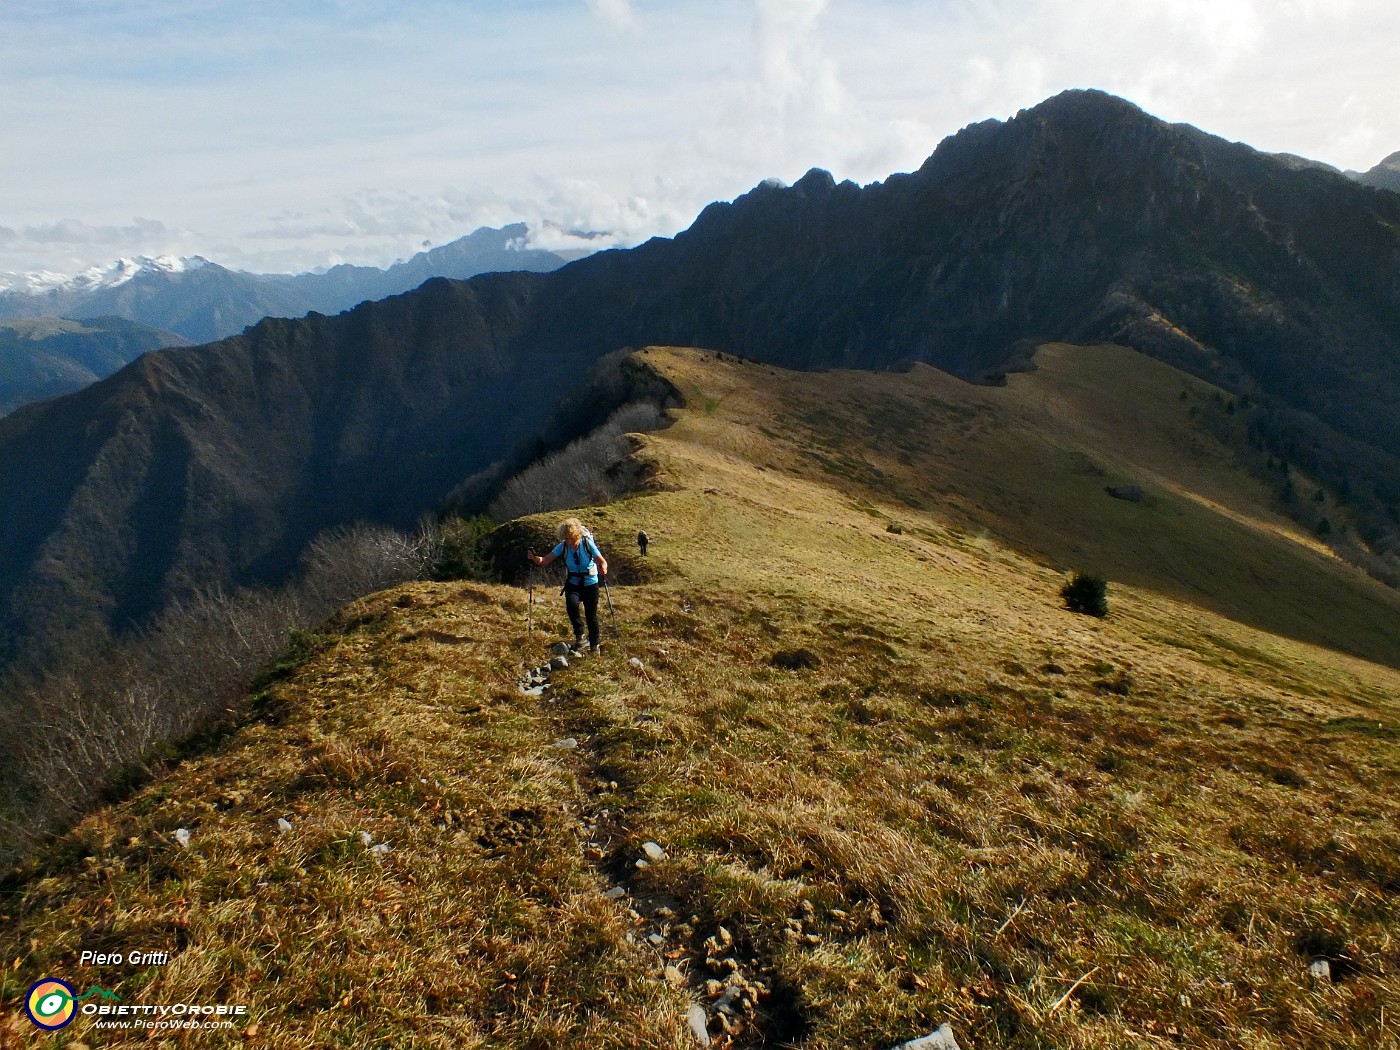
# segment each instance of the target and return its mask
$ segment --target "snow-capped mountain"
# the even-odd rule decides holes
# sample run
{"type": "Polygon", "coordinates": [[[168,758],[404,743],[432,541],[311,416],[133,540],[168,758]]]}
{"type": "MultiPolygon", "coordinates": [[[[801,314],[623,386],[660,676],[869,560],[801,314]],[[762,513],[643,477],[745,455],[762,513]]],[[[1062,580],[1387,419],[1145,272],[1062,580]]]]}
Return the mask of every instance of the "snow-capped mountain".
{"type": "Polygon", "coordinates": [[[559,254],[527,247],[529,229],[522,223],[499,229],[485,228],[386,269],[341,265],[322,273],[258,274],[231,270],[200,257],[178,258],[172,256],[123,258],[108,267],[94,267],[72,276],[43,271],[21,274],[0,274],[0,318],[66,317],[80,319],[115,316],[179,334],[195,342],[209,342],[232,335],[268,316],[296,318],[312,311],[334,314],[363,302],[405,292],[434,277],[465,278],[484,272],[510,270],[549,271],[570,261],[559,254]]]}
{"type": "Polygon", "coordinates": [[[45,270],[32,271],[21,274],[0,273],[0,291],[32,295],[54,292],[91,292],[120,286],[144,273],[175,274],[199,268],[208,263],[200,256],[185,258],[167,255],[156,257],[140,256],[119,259],[107,267],[90,267],[76,274],[67,275],[45,270]]]}

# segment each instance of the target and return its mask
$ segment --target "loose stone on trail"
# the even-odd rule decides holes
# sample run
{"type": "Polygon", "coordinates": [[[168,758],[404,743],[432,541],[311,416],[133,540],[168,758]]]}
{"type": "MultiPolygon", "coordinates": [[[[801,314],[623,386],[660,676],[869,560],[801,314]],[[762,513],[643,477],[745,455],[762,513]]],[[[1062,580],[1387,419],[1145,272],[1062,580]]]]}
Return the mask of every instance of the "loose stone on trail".
{"type": "Polygon", "coordinates": [[[653,841],[648,841],[642,845],[642,849],[647,858],[653,862],[665,859],[667,855],[665,850],[653,841]]]}
{"type": "Polygon", "coordinates": [[[183,827],[178,829],[174,832],[174,838],[181,848],[186,848],[189,846],[191,834],[189,830],[183,827]]]}
{"type": "Polygon", "coordinates": [[[562,655],[554,657],[550,662],[549,667],[550,670],[560,670],[565,669],[570,665],[567,657],[562,655]]]}
{"type": "Polygon", "coordinates": [[[625,895],[626,891],[622,886],[615,886],[604,892],[603,896],[607,899],[612,900],[616,900],[625,895]]]}
{"type": "Polygon", "coordinates": [[[1331,981],[1331,969],[1329,960],[1325,958],[1315,958],[1309,963],[1308,972],[1313,978],[1324,981],[1331,981]]]}
{"type": "Polygon", "coordinates": [[[637,657],[633,657],[628,660],[630,665],[639,670],[643,669],[644,667],[643,661],[637,657]]]}
{"type": "Polygon", "coordinates": [[[911,1040],[896,1046],[892,1050],[962,1050],[954,1037],[951,1025],[945,1023],[936,1030],[928,1035],[911,1040]]]}
{"type": "Polygon", "coordinates": [[[700,1045],[706,1047],[711,1046],[711,1041],[707,1026],[704,1008],[697,1004],[692,1004],[687,1011],[687,1020],[690,1031],[700,1045]]]}
{"type": "Polygon", "coordinates": [[[578,739],[574,737],[568,737],[555,741],[552,746],[557,749],[566,750],[572,750],[577,749],[580,745],[578,739]]]}
{"type": "Polygon", "coordinates": [[[550,651],[551,655],[556,656],[567,656],[572,651],[572,647],[568,643],[560,641],[551,646],[550,651]]]}
{"type": "Polygon", "coordinates": [[[279,817],[277,822],[277,826],[280,833],[285,834],[291,833],[293,830],[293,824],[285,818],[279,817]]]}

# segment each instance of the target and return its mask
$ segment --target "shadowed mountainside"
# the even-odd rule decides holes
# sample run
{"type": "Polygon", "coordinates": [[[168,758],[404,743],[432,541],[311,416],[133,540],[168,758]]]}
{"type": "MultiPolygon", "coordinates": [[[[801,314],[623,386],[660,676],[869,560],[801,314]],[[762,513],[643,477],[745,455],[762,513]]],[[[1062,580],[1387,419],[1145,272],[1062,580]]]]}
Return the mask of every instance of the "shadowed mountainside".
{"type": "Polygon", "coordinates": [[[198,351],[150,354],[109,380],[66,398],[20,410],[0,422],[0,490],[8,510],[0,526],[6,552],[0,582],[12,619],[36,640],[75,624],[128,625],[158,609],[167,595],[212,582],[265,582],[284,578],[308,540],[328,525],[366,519],[406,526],[444,499],[455,484],[499,460],[522,465],[557,428],[571,434],[626,395],[586,385],[594,359],[579,354],[522,358],[492,349],[520,303],[510,281],[471,285],[439,281],[420,294],[368,305],[344,317],[264,322],[246,335],[198,351]],[[601,398],[561,410],[555,374],[582,376],[575,393],[601,398]],[[552,396],[531,395],[542,383],[552,396]]]}
{"type": "Polygon", "coordinates": [[[548,274],[491,274],[463,284],[432,280],[415,292],[333,318],[265,322],[243,336],[178,356],[156,355],[94,389],[0,423],[0,498],[25,510],[5,522],[0,555],[0,615],[10,650],[45,618],[80,618],[96,607],[112,623],[131,623],[176,587],[233,578],[276,577],[317,529],[358,518],[405,522],[430,509],[460,480],[531,447],[531,434],[597,357],[624,345],[695,344],[789,366],[883,368],[916,359],[973,379],[1024,366],[1030,345],[1045,339],[1111,340],[1134,346],[1246,396],[1261,407],[1248,441],[1308,469],[1321,484],[1346,493],[1362,538],[1377,548],[1393,540],[1400,487],[1400,199],[1321,169],[1297,166],[1183,126],[1167,125],[1101,92],[1067,92],[1008,121],[977,124],[946,140],[918,172],[862,188],[814,171],[790,189],[764,184],[732,203],[711,205],[684,234],[590,257],[548,274]]]}

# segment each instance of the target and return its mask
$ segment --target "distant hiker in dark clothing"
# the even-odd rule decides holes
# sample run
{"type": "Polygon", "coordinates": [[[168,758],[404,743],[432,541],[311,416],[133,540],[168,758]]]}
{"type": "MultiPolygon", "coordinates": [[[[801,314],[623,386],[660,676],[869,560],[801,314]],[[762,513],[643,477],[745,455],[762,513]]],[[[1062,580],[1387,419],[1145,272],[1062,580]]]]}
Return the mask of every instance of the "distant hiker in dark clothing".
{"type": "Polygon", "coordinates": [[[609,567],[592,536],[575,517],[560,523],[557,533],[560,541],[547,555],[539,556],[531,549],[526,557],[536,565],[547,566],[559,558],[564,558],[567,574],[563,592],[566,598],[566,607],[574,634],[574,649],[581,650],[586,615],[589,646],[592,652],[597,653],[600,647],[600,630],[597,610],[600,572],[605,577],[609,567]]]}
{"type": "Polygon", "coordinates": [[[648,535],[644,530],[637,533],[637,542],[642,556],[646,556],[649,539],[648,535]]]}

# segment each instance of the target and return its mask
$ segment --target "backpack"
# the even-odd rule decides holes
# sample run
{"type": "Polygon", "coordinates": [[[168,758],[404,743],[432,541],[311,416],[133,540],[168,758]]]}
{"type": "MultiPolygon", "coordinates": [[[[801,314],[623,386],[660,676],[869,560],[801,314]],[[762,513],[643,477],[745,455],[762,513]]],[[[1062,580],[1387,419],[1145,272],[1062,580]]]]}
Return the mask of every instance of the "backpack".
{"type": "Polygon", "coordinates": [[[564,584],[561,588],[561,594],[565,593],[571,581],[577,580],[580,587],[590,574],[589,570],[594,566],[597,556],[600,556],[600,551],[591,531],[585,527],[579,545],[579,554],[587,556],[587,561],[583,563],[582,571],[576,571],[570,564],[571,549],[567,546],[567,541],[563,541],[564,550],[562,558],[565,568],[564,584]],[[590,551],[589,544],[593,545],[590,551]]]}

